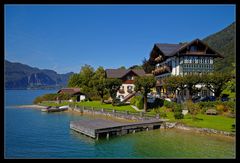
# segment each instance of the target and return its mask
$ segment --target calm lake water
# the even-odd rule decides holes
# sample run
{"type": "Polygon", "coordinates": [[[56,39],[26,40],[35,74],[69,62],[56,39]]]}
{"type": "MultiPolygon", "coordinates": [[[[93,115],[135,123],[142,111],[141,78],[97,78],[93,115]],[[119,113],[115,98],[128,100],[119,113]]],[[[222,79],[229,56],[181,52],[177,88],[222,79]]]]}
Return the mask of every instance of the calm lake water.
{"type": "Polygon", "coordinates": [[[235,158],[235,139],[218,136],[209,136],[175,129],[167,130],[155,130],[135,133],[117,137],[113,137],[108,140],[106,139],[95,140],[83,135],[77,133],[69,129],[69,123],[71,120],[92,119],[88,116],[84,116],[68,113],[55,113],[47,114],[35,109],[19,109],[9,106],[28,104],[32,104],[33,99],[37,96],[47,93],[57,92],[54,90],[7,90],[5,93],[5,102],[4,119],[5,125],[4,140],[5,158],[235,158]]]}

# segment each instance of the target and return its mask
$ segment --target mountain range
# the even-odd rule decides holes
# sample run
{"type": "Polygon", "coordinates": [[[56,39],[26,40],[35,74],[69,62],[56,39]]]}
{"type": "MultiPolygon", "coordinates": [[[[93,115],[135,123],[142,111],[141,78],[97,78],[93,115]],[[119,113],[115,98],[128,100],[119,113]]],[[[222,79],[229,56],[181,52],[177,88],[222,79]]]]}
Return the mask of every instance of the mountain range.
{"type": "Polygon", "coordinates": [[[203,39],[204,42],[224,56],[224,58],[222,59],[216,59],[214,63],[215,71],[230,72],[235,68],[232,63],[235,63],[236,61],[235,56],[236,58],[236,48],[235,44],[236,40],[236,24],[235,22],[230,25],[222,30],[203,39]]]}
{"type": "Polygon", "coordinates": [[[5,71],[5,89],[56,89],[67,86],[67,84],[69,77],[74,73],[72,72],[64,74],[59,74],[56,72],[52,70],[44,69],[40,69],[32,67],[29,66],[21,63],[14,63],[6,60],[4,61],[5,71]]]}

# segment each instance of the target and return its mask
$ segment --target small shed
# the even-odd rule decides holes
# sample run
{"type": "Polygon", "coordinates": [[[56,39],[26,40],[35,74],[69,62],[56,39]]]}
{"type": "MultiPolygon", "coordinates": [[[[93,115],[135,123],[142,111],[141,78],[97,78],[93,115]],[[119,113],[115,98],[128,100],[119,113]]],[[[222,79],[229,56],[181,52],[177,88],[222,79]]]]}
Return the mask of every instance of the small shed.
{"type": "Polygon", "coordinates": [[[61,93],[70,94],[72,96],[76,96],[77,97],[76,100],[78,102],[84,100],[86,97],[86,95],[80,91],[80,88],[63,88],[61,89],[56,93],[61,94],[61,93]]]}

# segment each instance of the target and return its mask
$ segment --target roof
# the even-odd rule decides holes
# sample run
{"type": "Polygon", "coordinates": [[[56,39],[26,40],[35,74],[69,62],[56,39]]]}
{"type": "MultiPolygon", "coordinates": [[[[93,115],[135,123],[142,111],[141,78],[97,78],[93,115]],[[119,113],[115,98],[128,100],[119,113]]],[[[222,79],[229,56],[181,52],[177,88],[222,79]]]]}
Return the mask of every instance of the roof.
{"type": "Polygon", "coordinates": [[[165,44],[157,43],[155,45],[164,55],[165,56],[170,57],[175,55],[180,51],[187,47],[188,46],[189,46],[195,42],[199,42],[204,45],[216,54],[216,55],[213,56],[224,58],[223,57],[223,56],[213,49],[208,45],[200,40],[201,39],[196,39],[188,43],[180,44],[169,44],[163,43],[165,44]]]}
{"type": "Polygon", "coordinates": [[[106,72],[107,78],[121,78],[128,74],[128,73],[132,72],[136,74],[138,76],[143,76],[145,75],[145,71],[141,69],[135,69],[137,70],[133,69],[127,69],[129,70],[121,69],[106,69],[106,72]]]}
{"type": "Polygon", "coordinates": [[[74,94],[81,93],[80,90],[80,88],[64,88],[60,89],[57,93],[61,93],[59,92],[63,93],[74,94]]]}
{"type": "Polygon", "coordinates": [[[161,51],[166,55],[164,56],[171,56],[172,52],[177,50],[181,48],[183,45],[184,44],[169,44],[163,43],[165,44],[158,43],[156,44],[155,44],[160,50],[161,51]]]}

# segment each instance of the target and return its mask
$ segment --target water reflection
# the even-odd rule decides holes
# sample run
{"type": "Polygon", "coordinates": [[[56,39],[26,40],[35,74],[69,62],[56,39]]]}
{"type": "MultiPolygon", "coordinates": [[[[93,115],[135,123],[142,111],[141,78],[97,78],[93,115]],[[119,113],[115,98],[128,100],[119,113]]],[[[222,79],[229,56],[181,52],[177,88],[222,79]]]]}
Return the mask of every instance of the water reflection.
{"type": "Polygon", "coordinates": [[[72,130],[71,129],[69,133],[72,138],[79,141],[82,141],[87,144],[95,145],[96,144],[98,140],[94,139],[90,137],[77,132],[72,130]]]}

